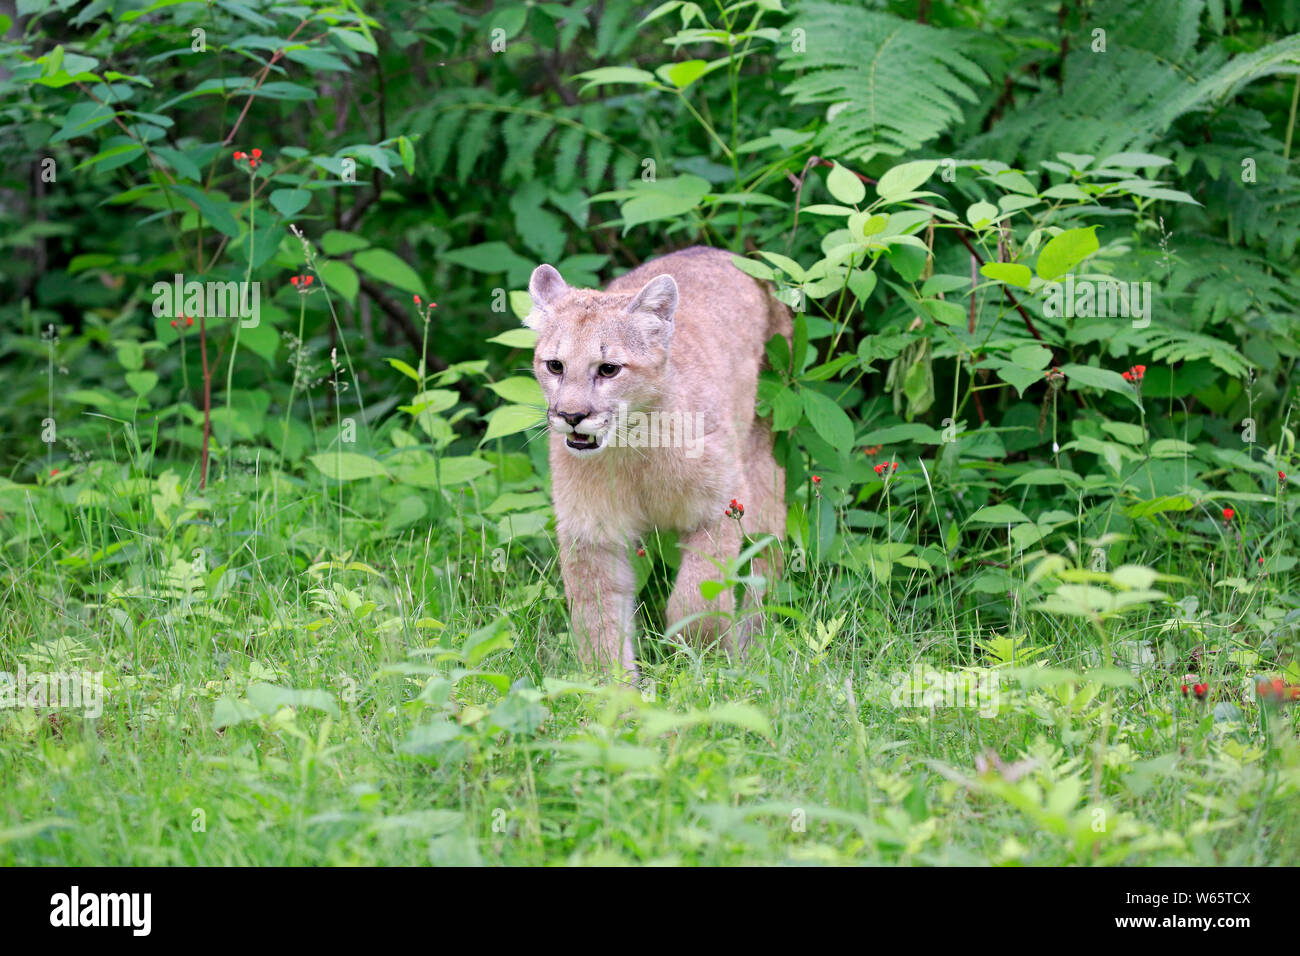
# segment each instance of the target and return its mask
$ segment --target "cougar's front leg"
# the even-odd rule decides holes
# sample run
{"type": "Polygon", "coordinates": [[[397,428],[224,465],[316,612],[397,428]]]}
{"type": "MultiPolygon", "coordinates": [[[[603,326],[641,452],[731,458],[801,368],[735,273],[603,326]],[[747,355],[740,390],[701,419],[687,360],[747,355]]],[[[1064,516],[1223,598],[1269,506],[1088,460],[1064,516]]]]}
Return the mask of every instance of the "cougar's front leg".
{"type": "Polygon", "coordinates": [[[636,580],[627,549],[620,546],[561,539],[560,544],[560,565],[571,615],[572,628],[578,656],[586,668],[636,677],[638,673],[633,647],[636,600],[636,580]]]}
{"type": "Polygon", "coordinates": [[[718,565],[736,557],[740,551],[741,537],[740,528],[735,520],[721,517],[716,521],[680,537],[681,563],[674,587],[667,604],[667,622],[670,627],[691,615],[702,614],[681,630],[683,638],[706,649],[720,646],[729,653],[735,649],[735,636],[732,632],[731,617],[734,611],[734,594],[727,588],[711,600],[704,597],[700,588],[702,581],[723,581],[724,571],[718,565]]]}

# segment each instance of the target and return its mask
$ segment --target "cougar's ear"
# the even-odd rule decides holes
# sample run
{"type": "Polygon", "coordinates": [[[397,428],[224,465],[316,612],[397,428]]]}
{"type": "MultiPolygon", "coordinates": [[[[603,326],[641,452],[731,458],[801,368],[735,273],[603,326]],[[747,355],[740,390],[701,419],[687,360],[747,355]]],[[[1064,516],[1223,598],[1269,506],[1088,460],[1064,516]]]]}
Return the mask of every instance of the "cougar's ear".
{"type": "Polygon", "coordinates": [[[523,321],[528,328],[538,329],[552,305],[568,291],[568,287],[557,270],[548,264],[542,264],[535,269],[530,278],[528,290],[534,306],[531,312],[523,321]]]}
{"type": "Polygon", "coordinates": [[[651,279],[634,297],[627,307],[627,312],[631,314],[648,341],[666,347],[673,333],[673,320],[678,302],[678,288],[672,276],[664,274],[651,279]]]}

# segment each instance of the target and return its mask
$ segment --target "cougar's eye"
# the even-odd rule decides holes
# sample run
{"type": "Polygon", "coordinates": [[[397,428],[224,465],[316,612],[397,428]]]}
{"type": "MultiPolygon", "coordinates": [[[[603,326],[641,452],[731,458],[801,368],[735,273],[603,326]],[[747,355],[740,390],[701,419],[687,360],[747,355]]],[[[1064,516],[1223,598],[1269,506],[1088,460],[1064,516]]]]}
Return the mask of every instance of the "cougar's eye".
{"type": "Polygon", "coordinates": [[[564,367],[562,362],[558,360],[548,360],[545,364],[546,369],[552,374],[559,375],[563,373],[564,367]]]}
{"type": "Polygon", "coordinates": [[[611,378],[618,374],[622,366],[610,363],[603,363],[597,369],[598,375],[605,378],[611,378]]]}

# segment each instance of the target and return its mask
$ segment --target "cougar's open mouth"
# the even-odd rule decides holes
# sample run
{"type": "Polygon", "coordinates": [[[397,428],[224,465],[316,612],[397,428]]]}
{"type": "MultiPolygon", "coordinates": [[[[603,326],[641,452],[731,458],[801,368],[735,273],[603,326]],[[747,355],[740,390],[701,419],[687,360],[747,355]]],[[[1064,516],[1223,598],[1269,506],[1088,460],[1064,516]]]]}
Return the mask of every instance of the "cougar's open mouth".
{"type": "Polygon", "coordinates": [[[582,451],[590,451],[599,448],[601,443],[599,437],[594,435],[585,435],[574,432],[565,437],[566,445],[571,449],[582,451]]]}

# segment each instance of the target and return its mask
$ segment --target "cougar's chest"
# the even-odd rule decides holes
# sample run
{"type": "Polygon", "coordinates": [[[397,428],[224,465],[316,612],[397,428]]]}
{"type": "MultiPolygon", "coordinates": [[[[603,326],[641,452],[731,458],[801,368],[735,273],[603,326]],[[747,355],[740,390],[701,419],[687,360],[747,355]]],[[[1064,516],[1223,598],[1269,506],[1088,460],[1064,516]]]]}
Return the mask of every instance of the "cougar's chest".
{"type": "Polygon", "coordinates": [[[712,518],[721,494],[718,463],[712,455],[705,453],[690,459],[678,449],[648,449],[637,460],[620,462],[623,481],[618,484],[626,490],[625,505],[635,510],[645,530],[660,529],[690,530],[712,518]]]}

